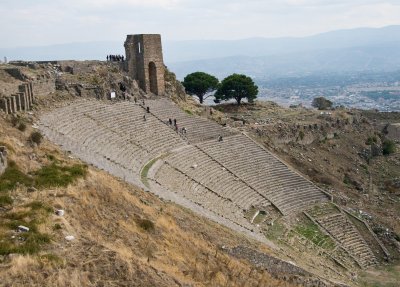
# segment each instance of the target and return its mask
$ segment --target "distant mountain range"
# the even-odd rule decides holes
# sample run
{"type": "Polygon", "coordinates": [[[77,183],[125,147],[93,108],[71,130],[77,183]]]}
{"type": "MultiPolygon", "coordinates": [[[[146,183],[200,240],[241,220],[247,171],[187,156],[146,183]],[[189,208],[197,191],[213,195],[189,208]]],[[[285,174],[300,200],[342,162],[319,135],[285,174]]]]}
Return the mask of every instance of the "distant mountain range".
{"type": "Polygon", "coordinates": [[[204,71],[215,75],[220,78],[224,77],[232,73],[243,73],[258,79],[265,79],[277,77],[292,77],[323,73],[341,73],[354,72],[379,71],[384,72],[400,70],[400,42],[393,42],[378,45],[374,45],[337,49],[324,49],[305,51],[254,57],[248,56],[235,56],[202,60],[170,63],[169,68],[177,74],[178,78],[183,78],[185,75],[194,71],[204,71]]]}
{"type": "MultiPolygon", "coordinates": [[[[389,71],[400,70],[400,25],[380,28],[363,28],[330,32],[308,37],[298,38],[252,38],[240,40],[222,41],[218,40],[178,41],[164,41],[163,45],[165,62],[169,68],[177,74],[178,78],[182,78],[187,74],[198,70],[211,73],[221,78],[232,73],[243,73],[258,78],[305,75],[315,73],[330,73],[375,71],[389,71]]],[[[37,60],[72,59],[80,60],[105,59],[106,54],[124,54],[122,38],[120,42],[105,42],[74,43],[39,47],[24,47],[12,49],[0,49],[0,58],[3,54],[10,59],[37,60]]]]}

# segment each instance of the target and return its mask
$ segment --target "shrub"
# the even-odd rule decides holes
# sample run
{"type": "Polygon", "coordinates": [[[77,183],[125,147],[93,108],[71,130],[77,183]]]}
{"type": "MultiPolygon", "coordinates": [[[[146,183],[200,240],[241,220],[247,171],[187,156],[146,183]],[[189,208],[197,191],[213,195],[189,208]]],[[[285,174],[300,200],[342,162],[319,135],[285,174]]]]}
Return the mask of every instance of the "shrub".
{"type": "Polygon", "coordinates": [[[303,140],[305,135],[303,131],[300,131],[299,134],[300,140],[303,140]]]}
{"type": "Polygon", "coordinates": [[[18,130],[22,131],[23,133],[26,129],[26,124],[22,122],[18,125],[18,130]]]}
{"type": "Polygon", "coordinates": [[[343,181],[344,184],[349,185],[353,182],[352,181],[348,174],[345,174],[343,181]]]}
{"type": "Polygon", "coordinates": [[[36,145],[40,145],[41,142],[43,137],[41,133],[37,131],[33,131],[35,132],[32,132],[29,138],[29,140],[33,143],[38,144],[36,145]]]}
{"type": "Polygon", "coordinates": [[[62,228],[62,226],[58,223],[57,223],[53,226],[53,230],[61,230],[62,228]]]}
{"type": "Polygon", "coordinates": [[[55,161],[56,160],[55,156],[50,154],[51,155],[47,155],[47,158],[51,161],[55,161]]]}
{"type": "Polygon", "coordinates": [[[377,143],[377,138],[375,135],[373,136],[368,137],[367,141],[364,143],[367,145],[371,145],[375,143],[377,143]]]}
{"type": "Polygon", "coordinates": [[[147,219],[137,219],[137,223],[139,226],[141,228],[146,231],[150,231],[154,230],[154,223],[151,221],[147,219]]]}
{"type": "Polygon", "coordinates": [[[384,156],[385,155],[389,155],[396,152],[396,147],[395,143],[391,140],[385,140],[383,143],[382,147],[384,156]]]}

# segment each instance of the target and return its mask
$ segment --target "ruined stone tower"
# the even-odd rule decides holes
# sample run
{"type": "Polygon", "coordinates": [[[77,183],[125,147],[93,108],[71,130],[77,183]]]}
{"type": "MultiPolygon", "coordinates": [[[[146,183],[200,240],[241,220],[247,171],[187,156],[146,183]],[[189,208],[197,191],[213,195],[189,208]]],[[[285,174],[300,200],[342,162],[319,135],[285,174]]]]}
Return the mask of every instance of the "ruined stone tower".
{"type": "Polygon", "coordinates": [[[158,95],[163,95],[165,91],[164,72],[164,66],[161,41],[161,36],[158,34],[140,34],[138,35],[128,35],[124,45],[125,46],[127,66],[128,71],[131,76],[138,81],[140,88],[147,93],[152,93],[158,95]]]}

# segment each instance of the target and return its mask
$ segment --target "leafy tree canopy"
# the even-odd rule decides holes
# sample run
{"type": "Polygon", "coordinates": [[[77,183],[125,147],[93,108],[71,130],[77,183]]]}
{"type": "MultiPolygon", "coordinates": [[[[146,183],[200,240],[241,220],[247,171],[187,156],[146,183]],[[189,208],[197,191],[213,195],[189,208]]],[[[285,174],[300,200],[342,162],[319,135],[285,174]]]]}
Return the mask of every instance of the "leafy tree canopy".
{"type": "Polygon", "coordinates": [[[245,75],[241,74],[232,74],[224,79],[221,83],[216,93],[215,92],[216,101],[235,99],[238,105],[240,105],[242,99],[246,98],[250,103],[257,97],[258,91],[258,87],[256,86],[251,78],[245,75]]]}
{"type": "Polygon", "coordinates": [[[329,100],[324,97],[318,97],[313,99],[312,106],[320,110],[324,110],[332,108],[333,103],[329,100]]]}
{"type": "Polygon", "coordinates": [[[195,72],[190,74],[185,77],[182,83],[186,90],[188,94],[197,96],[200,102],[203,103],[205,94],[212,92],[217,89],[219,82],[217,78],[209,74],[202,72],[195,72]]]}

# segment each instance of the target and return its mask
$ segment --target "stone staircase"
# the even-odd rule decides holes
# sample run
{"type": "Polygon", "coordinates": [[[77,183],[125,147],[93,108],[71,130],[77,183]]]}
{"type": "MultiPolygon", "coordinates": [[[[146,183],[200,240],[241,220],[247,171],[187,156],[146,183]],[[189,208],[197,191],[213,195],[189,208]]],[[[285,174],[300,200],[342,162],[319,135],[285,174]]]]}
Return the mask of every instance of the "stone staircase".
{"type": "Polygon", "coordinates": [[[333,205],[324,205],[323,209],[311,211],[311,215],[318,224],[337,241],[358,264],[362,268],[366,268],[377,263],[377,259],[368,245],[347,216],[347,215],[333,205]]]}

